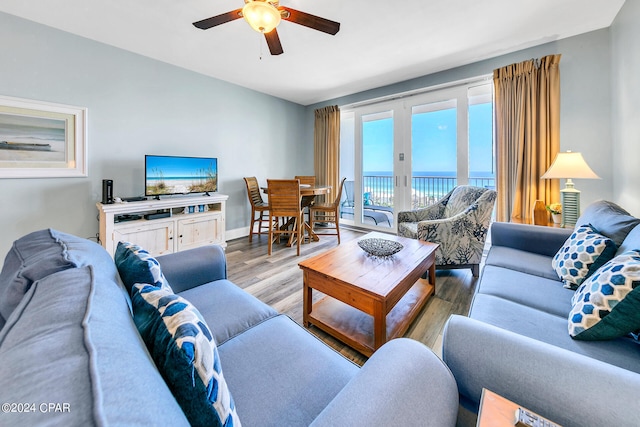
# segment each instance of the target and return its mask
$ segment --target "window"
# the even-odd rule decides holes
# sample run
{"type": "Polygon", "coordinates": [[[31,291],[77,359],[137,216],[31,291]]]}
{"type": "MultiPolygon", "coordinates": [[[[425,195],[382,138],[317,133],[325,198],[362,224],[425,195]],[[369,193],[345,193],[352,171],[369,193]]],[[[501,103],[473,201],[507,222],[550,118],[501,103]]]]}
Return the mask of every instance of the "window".
{"type": "Polygon", "coordinates": [[[438,200],[457,185],[464,184],[486,187],[495,187],[495,170],[494,163],[492,82],[476,81],[388,100],[350,108],[342,106],[341,127],[341,175],[346,176],[350,184],[352,215],[342,217],[366,228],[394,228],[395,212],[428,206],[438,200]],[[385,223],[385,215],[390,218],[385,223]]]}

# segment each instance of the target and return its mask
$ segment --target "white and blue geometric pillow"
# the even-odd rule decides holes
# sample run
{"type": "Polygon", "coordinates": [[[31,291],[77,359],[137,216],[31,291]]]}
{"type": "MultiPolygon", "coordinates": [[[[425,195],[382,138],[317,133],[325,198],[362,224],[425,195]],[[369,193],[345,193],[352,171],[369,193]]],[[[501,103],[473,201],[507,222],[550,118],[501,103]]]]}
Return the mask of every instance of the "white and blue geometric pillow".
{"type": "Polygon", "coordinates": [[[134,321],[155,363],[192,426],[214,426],[237,427],[241,425],[236,410],[234,402],[223,375],[216,344],[206,323],[197,309],[184,298],[157,287],[146,284],[135,284],[132,288],[132,301],[134,321]]]}
{"type": "Polygon", "coordinates": [[[572,234],[565,242],[562,248],[557,252],[552,261],[552,266],[558,275],[565,283],[565,287],[572,289],[576,289],[582,282],[592,274],[606,262],[614,257],[616,250],[616,245],[611,239],[598,233],[591,225],[583,225],[576,228],[572,234]]]}
{"type": "Polygon", "coordinates": [[[569,315],[568,322],[569,333],[573,338],[583,340],[605,340],[620,337],[634,332],[640,329],[640,251],[627,251],[611,260],[604,265],[581,285],[572,298],[573,307],[569,315]]]}
{"type": "Polygon", "coordinates": [[[116,265],[122,280],[127,290],[130,292],[133,285],[139,283],[153,284],[155,286],[173,292],[168,282],[162,272],[159,262],[153,257],[146,250],[135,244],[127,242],[119,242],[117,246],[114,258],[116,265]]]}

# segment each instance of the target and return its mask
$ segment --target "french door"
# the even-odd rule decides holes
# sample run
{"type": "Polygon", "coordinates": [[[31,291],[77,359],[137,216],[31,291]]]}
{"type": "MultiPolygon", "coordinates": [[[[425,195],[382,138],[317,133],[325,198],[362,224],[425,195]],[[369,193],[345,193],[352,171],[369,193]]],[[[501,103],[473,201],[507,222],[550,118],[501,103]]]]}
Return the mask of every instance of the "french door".
{"type": "Polygon", "coordinates": [[[341,176],[347,176],[349,184],[343,204],[345,209],[342,219],[361,227],[396,231],[397,211],[421,208],[432,204],[457,185],[464,184],[490,186],[494,183],[492,113],[492,84],[486,84],[462,85],[389,101],[343,110],[341,120],[341,176]]]}

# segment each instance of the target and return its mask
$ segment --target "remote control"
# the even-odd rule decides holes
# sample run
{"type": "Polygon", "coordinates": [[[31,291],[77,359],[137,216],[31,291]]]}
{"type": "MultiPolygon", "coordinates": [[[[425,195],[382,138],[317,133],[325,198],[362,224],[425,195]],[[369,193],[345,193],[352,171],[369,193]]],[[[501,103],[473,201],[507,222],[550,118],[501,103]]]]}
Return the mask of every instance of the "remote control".
{"type": "Polygon", "coordinates": [[[516,427],[561,427],[561,426],[548,420],[534,413],[522,408],[518,408],[516,411],[516,427]]]}

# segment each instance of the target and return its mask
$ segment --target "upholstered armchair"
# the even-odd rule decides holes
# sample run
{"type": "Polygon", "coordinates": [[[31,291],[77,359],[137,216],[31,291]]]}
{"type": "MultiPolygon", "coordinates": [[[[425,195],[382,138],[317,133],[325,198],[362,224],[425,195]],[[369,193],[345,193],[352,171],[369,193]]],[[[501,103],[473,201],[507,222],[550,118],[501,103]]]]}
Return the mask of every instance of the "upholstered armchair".
{"type": "Polygon", "coordinates": [[[419,239],[436,243],[440,245],[436,253],[436,266],[441,269],[452,268],[471,268],[473,274],[476,278],[479,273],[479,267],[496,197],[496,190],[464,185],[455,188],[435,204],[422,209],[398,212],[398,234],[405,237],[419,239]]]}

